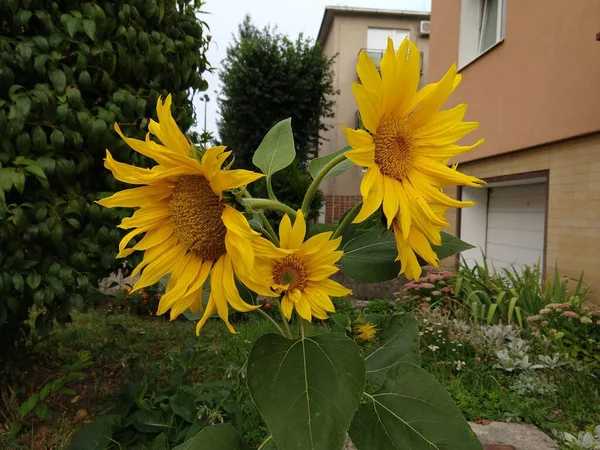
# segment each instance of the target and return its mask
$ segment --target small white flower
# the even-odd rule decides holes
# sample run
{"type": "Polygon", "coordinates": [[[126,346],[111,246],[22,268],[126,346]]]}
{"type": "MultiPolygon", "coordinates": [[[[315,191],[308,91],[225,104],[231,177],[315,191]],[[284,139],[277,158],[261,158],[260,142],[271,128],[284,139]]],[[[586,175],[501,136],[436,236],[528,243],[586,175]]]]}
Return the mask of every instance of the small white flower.
{"type": "Polygon", "coordinates": [[[424,332],[419,332],[419,336],[423,336],[424,334],[424,332]]]}
{"type": "Polygon", "coordinates": [[[457,371],[461,371],[463,367],[467,366],[465,361],[458,360],[460,361],[456,361],[456,369],[457,371]]]}
{"type": "Polygon", "coordinates": [[[429,345],[428,348],[432,351],[434,352],[439,349],[439,347],[435,345],[429,345]]]}

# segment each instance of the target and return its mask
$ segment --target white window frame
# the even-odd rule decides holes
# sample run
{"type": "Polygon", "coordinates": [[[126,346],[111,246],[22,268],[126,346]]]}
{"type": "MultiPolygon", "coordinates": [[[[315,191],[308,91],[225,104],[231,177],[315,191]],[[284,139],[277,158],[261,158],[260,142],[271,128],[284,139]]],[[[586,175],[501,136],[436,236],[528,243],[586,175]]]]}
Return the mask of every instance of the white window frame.
{"type": "Polygon", "coordinates": [[[506,13],[506,6],[507,0],[498,0],[498,5],[495,43],[485,49],[483,48],[483,38],[485,34],[486,21],[484,20],[490,0],[461,0],[461,14],[459,44],[458,65],[459,71],[504,41],[505,35],[506,13]]]}

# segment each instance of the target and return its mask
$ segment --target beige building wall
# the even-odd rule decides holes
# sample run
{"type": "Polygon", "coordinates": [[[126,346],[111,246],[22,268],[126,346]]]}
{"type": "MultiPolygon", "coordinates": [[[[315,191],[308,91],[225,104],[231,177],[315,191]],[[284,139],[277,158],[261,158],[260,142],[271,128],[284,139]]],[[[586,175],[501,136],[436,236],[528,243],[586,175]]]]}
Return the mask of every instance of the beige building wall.
{"type": "MultiPolygon", "coordinates": [[[[382,28],[408,30],[411,38],[423,53],[424,67],[421,83],[425,84],[429,61],[428,37],[420,37],[419,32],[420,20],[429,20],[426,14],[404,17],[397,15],[358,14],[352,13],[339,13],[334,16],[331,25],[322,42],[326,54],[331,57],[337,55],[334,64],[334,77],[335,89],[340,92],[335,97],[334,117],[325,121],[331,128],[323,135],[326,140],[319,146],[319,156],[336,151],[348,145],[341,126],[355,127],[358,108],[352,92],[352,83],[357,82],[356,67],[359,51],[367,47],[367,34],[369,28],[382,28]]],[[[325,181],[321,186],[326,198],[327,222],[336,221],[342,213],[361,200],[359,188],[363,174],[361,168],[353,167],[342,175],[325,181]]]]}

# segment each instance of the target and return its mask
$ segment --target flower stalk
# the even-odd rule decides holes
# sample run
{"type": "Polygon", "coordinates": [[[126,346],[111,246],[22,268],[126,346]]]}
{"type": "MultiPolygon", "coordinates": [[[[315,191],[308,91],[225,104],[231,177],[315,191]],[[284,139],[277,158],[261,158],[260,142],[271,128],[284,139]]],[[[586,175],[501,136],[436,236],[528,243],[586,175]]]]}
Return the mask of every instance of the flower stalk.
{"type": "Polygon", "coordinates": [[[321,170],[315,177],[308,189],[305,195],[302,205],[301,209],[305,216],[308,216],[308,212],[312,201],[317,192],[322,181],[329,172],[336,166],[345,160],[346,158],[345,154],[341,154],[334,158],[325,165],[321,170]]]}

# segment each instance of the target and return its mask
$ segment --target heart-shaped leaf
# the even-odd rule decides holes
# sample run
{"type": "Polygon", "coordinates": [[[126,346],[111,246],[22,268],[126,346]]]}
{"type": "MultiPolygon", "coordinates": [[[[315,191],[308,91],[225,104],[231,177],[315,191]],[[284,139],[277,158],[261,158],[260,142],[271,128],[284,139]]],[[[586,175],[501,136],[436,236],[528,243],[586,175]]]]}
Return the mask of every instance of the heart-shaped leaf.
{"type": "Polygon", "coordinates": [[[404,362],[389,370],[384,384],[379,390],[371,395],[365,394],[368,400],[361,405],[354,418],[349,432],[351,439],[359,450],[483,450],[481,445],[449,395],[433,376],[423,369],[411,363],[404,362]]]}
{"type": "Polygon", "coordinates": [[[278,450],[322,450],[341,449],[351,420],[359,404],[366,377],[365,363],[360,349],[354,341],[339,333],[329,333],[292,340],[276,334],[267,334],[258,339],[252,348],[248,361],[248,384],[253,399],[268,425],[278,450]]]}
{"type": "Polygon", "coordinates": [[[343,247],[344,254],[341,260],[341,267],[344,274],[358,281],[370,283],[389,280],[397,277],[401,267],[399,262],[395,261],[398,253],[393,233],[390,231],[373,230],[359,235],[349,240],[343,247]]]}
{"type": "Polygon", "coordinates": [[[367,365],[368,391],[379,389],[384,382],[388,371],[402,362],[410,362],[418,365],[420,361],[419,352],[419,337],[417,324],[413,313],[393,316],[368,316],[367,321],[375,325],[377,332],[377,344],[365,350],[365,360],[367,365]]]}
{"type": "Polygon", "coordinates": [[[253,156],[252,162],[256,166],[265,174],[269,177],[274,173],[290,165],[293,161],[296,155],[291,125],[291,117],[276,124],[265,136],[253,156]]]}
{"type": "MultiPolygon", "coordinates": [[[[324,166],[336,157],[352,149],[348,146],[337,151],[315,158],[309,163],[308,168],[310,174],[314,179],[323,168],[324,166]]],[[[331,178],[341,174],[350,169],[354,164],[347,159],[338,164],[325,175],[324,179],[331,178]]]]}
{"type": "Polygon", "coordinates": [[[205,428],[199,432],[192,438],[173,448],[173,450],[251,450],[251,448],[245,444],[235,428],[229,424],[217,424],[205,428]]]}

